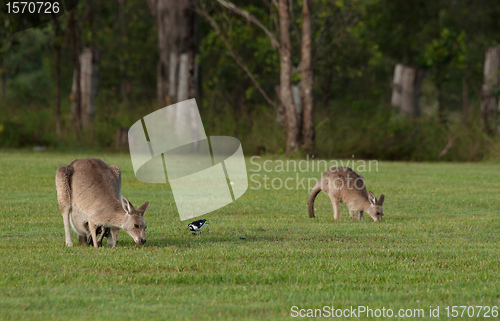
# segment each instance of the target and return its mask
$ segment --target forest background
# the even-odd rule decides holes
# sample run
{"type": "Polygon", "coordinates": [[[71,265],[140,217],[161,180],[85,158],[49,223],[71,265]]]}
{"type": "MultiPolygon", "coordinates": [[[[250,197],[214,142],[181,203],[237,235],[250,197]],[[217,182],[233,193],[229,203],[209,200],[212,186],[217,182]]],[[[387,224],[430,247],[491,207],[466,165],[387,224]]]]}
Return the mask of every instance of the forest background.
{"type": "Polygon", "coordinates": [[[2,11],[0,34],[0,148],[21,148],[126,150],[126,130],[138,119],[164,106],[195,97],[207,134],[235,136],[241,141],[246,154],[286,154],[290,156],[313,154],[317,157],[362,158],[393,160],[434,160],[475,161],[500,157],[499,126],[498,120],[500,88],[500,1],[415,0],[328,0],[239,0],[187,1],[129,0],[107,1],[85,0],[61,17],[36,27],[13,33],[13,20],[2,11]]]}

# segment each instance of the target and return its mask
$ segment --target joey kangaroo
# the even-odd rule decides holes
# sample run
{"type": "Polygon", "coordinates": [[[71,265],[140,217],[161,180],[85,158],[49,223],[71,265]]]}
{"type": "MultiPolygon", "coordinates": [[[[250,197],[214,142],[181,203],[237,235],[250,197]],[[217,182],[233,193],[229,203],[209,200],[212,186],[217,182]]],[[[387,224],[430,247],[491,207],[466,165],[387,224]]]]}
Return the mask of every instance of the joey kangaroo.
{"type": "Polygon", "coordinates": [[[334,215],[334,219],[340,220],[339,203],[343,203],[348,206],[351,219],[354,219],[354,215],[357,214],[359,220],[363,220],[363,212],[367,213],[372,217],[374,221],[381,221],[383,214],[382,204],[383,204],[385,197],[383,193],[378,201],[372,192],[367,192],[365,185],[364,178],[356,173],[351,169],[347,167],[333,167],[323,174],[322,178],[312,187],[308,201],[309,218],[314,218],[314,202],[319,192],[323,191],[330,197],[333,207],[334,215]]]}
{"type": "Polygon", "coordinates": [[[109,165],[98,159],[87,158],[74,160],[70,165],[58,167],[56,174],[56,182],[57,196],[64,222],[66,244],[69,248],[72,244],[70,232],[70,225],[79,236],[80,243],[86,238],[92,239],[94,247],[98,246],[104,236],[108,237],[107,242],[109,246],[115,247],[119,230],[123,229],[133,238],[136,244],[144,245],[146,241],[145,231],[146,225],[143,216],[150,202],[146,202],[137,209],[122,195],[120,204],[121,186],[121,171],[117,165],[109,165]],[[97,237],[100,231],[102,235],[98,241],[97,237]]]}

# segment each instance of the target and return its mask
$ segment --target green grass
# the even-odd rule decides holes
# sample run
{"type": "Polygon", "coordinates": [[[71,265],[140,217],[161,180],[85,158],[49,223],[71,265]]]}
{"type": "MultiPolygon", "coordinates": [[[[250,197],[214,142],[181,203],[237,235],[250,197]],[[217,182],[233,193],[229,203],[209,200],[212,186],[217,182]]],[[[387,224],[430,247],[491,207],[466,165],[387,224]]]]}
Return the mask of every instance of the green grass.
{"type": "MultiPolygon", "coordinates": [[[[381,162],[377,171],[363,173],[369,190],[386,194],[384,223],[372,224],[366,214],[364,222],[351,222],[346,207],[341,205],[341,223],[334,222],[332,208],[326,195],[320,194],[316,203],[316,219],[309,219],[307,212],[308,191],[304,189],[256,190],[258,178],[254,176],[247,193],[231,205],[204,216],[210,222],[201,235],[194,236],[186,230],[187,221],[179,221],[170,186],[141,183],[135,179],[129,156],[125,154],[75,154],[12,152],[0,152],[0,320],[221,320],[268,320],[291,319],[291,307],[321,309],[324,305],[343,309],[360,305],[376,309],[425,309],[425,319],[429,318],[429,307],[441,306],[441,317],[445,318],[444,306],[461,305],[500,306],[500,222],[499,217],[500,165],[484,163],[466,164],[442,163],[401,163],[381,162]],[[57,202],[54,179],[56,168],[75,159],[92,156],[122,167],[122,192],[135,206],[150,201],[146,216],[148,241],[144,247],[136,246],[126,232],[119,232],[117,247],[93,249],[79,244],[73,233],[74,248],[65,248],[63,223],[57,202]]],[[[320,172],[275,171],[255,173],[257,166],[247,159],[249,174],[267,175],[271,179],[282,179],[299,177],[304,179],[320,176],[320,172]]],[[[279,159],[274,159],[268,168],[277,164],[279,159]]]]}

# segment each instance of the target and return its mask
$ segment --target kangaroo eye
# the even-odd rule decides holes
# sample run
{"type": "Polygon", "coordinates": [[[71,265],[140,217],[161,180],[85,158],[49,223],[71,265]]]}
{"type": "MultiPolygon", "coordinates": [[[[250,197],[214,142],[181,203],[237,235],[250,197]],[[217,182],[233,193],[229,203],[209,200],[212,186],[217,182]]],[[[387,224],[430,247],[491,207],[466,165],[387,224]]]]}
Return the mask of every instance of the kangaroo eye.
{"type": "Polygon", "coordinates": [[[377,212],[376,215],[380,215],[380,212],[377,212]]]}
{"type": "MultiPolygon", "coordinates": [[[[139,228],[139,225],[135,224],[134,225],[135,228],[139,228]]],[[[378,213],[377,214],[378,216],[378,213]]]]}

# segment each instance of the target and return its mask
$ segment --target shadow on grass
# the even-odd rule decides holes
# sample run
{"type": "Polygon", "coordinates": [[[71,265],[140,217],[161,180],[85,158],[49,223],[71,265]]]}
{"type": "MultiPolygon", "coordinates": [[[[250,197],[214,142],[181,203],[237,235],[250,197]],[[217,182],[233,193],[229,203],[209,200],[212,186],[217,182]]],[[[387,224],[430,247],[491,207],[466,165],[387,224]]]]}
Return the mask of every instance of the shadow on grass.
{"type": "Polygon", "coordinates": [[[299,236],[292,233],[277,235],[253,234],[246,233],[239,235],[228,235],[224,236],[204,235],[195,235],[188,237],[175,237],[177,236],[164,237],[148,241],[145,246],[160,247],[173,247],[188,248],[203,245],[211,245],[220,244],[242,246],[252,243],[279,243],[324,242],[349,243],[358,242],[357,238],[347,235],[343,235],[333,234],[328,236],[324,235],[315,235],[299,236]]]}

